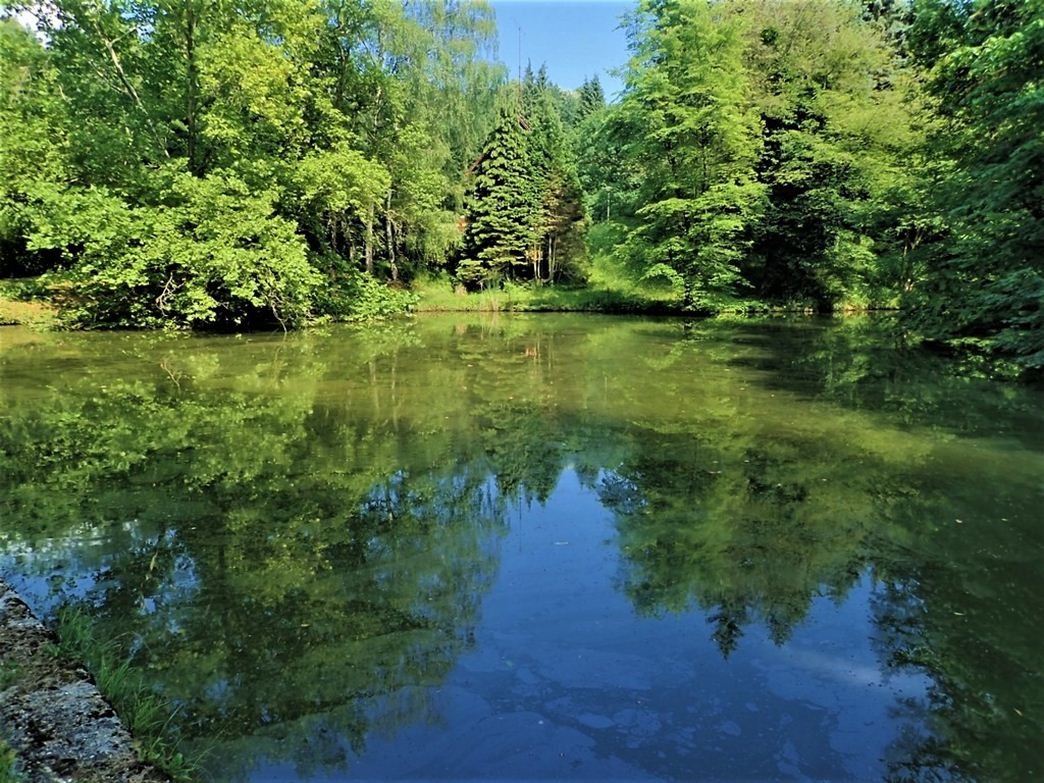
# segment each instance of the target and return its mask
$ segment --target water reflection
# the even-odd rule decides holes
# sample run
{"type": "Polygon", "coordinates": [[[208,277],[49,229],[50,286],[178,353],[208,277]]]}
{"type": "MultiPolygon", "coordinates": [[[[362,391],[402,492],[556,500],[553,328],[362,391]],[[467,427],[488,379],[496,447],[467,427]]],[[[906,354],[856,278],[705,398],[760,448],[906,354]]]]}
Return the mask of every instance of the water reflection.
{"type": "Polygon", "coordinates": [[[1041,767],[1037,742],[1044,714],[1038,639],[1044,422],[1040,392],[947,374],[944,366],[898,349],[889,325],[873,321],[682,325],[669,321],[544,316],[494,319],[431,318],[380,329],[274,338],[60,335],[0,351],[0,529],[8,545],[7,569],[41,609],[71,597],[87,600],[105,634],[122,639],[155,688],[170,698],[189,745],[213,747],[209,771],[216,780],[363,777],[763,777],[1022,778],[1041,767]]]}

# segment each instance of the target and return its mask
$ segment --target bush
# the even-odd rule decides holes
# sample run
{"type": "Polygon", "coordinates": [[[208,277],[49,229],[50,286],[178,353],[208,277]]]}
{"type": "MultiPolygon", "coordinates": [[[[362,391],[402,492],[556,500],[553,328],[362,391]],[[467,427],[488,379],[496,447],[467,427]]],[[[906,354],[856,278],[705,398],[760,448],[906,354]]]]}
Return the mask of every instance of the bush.
{"type": "Polygon", "coordinates": [[[76,260],[70,276],[73,294],[65,304],[64,317],[69,324],[84,327],[189,327],[252,326],[277,323],[285,327],[304,323],[310,315],[312,295],[320,279],[310,263],[304,241],[296,233],[295,224],[274,214],[275,191],[252,193],[243,182],[230,174],[218,172],[200,180],[185,173],[174,174],[163,194],[163,205],[132,207],[106,188],[42,188],[35,194],[30,245],[34,250],[56,249],[76,260]]]}
{"type": "Polygon", "coordinates": [[[360,321],[375,320],[404,315],[414,310],[418,301],[417,295],[405,289],[384,284],[367,274],[351,267],[338,257],[325,258],[324,266],[327,270],[327,283],[318,288],[315,297],[315,313],[321,318],[338,321],[360,321]]]}

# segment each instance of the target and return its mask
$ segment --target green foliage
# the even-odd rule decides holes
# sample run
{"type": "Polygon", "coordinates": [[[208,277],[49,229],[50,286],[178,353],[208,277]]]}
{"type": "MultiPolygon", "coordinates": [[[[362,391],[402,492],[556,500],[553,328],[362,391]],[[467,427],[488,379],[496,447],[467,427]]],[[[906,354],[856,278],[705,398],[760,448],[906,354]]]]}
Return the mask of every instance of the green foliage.
{"type": "Polygon", "coordinates": [[[701,0],[673,3],[649,2],[641,4],[633,22],[631,47],[634,52],[622,101],[613,120],[614,133],[639,173],[639,204],[634,213],[636,221],[621,247],[644,278],[665,277],[682,288],[685,309],[703,309],[708,295],[731,292],[740,282],[738,264],[745,250],[744,229],[761,209],[762,187],[754,178],[754,165],[758,152],[756,116],[749,110],[747,77],[742,62],[743,48],[739,25],[723,18],[721,10],[701,0]]]}
{"type": "Polygon", "coordinates": [[[628,279],[591,279],[583,285],[566,285],[544,286],[531,283],[505,283],[499,287],[473,292],[455,289],[448,279],[421,280],[415,287],[417,297],[416,308],[417,312],[564,312],[643,313],[669,312],[677,307],[674,298],[637,286],[628,279]]]}
{"type": "Polygon", "coordinates": [[[294,183],[298,191],[297,197],[303,213],[302,222],[312,221],[310,235],[323,238],[325,247],[334,252],[350,240],[352,222],[374,221],[376,212],[391,184],[389,173],[382,165],[368,160],[363,154],[342,143],[333,149],[309,152],[302,158],[293,174],[294,183]]]}
{"type": "Polygon", "coordinates": [[[960,346],[971,346],[1009,356],[1025,368],[1038,371],[1044,368],[1044,153],[1044,86],[1041,82],[1041,64],[1044,59],[1044,3],[1028,0],[958,4],[924,0],[913,5],[914,22],[909,33],[914,56],[928,71],[928,82],[941,122],[932,138],[938,172],[930,201],[945,229],[943,239],[929,248],[925,283],[909,291],[910,323],[930,339],[960,346]]]}
{"type": "Polygon", "coordinates": [[[755,99],[762,122],[763,150],[758,163],[758,176],[768,187],[768,207],[762,219],[749,228],[755,244],[743,272],[763,298],[806,302],[828,310],[846,300],[879,298],[882,281],[877,261],[899,251],[894,247],[895,223],[909,219],[911,192],[918,171],[909,164],[919,154],[923,137],[916,126],[916,94],[911,75],[903,71],[879,28],[861,18],[853,4],[805,2],[771,4],[739,3],[734,8],[748,24],[747,54],[755,84],[755,99]]]}
{"type": "Polygon", "coordinates": [[[681,292],[687,309],[711,310],[713,298],[755,295],[765,300],[826,309],[843,304],[888,302],[911,266],[898,261],[914,231],[906,209],[917,202],[916,178],[908,159],[918,152],[921,136],[914,124],[916,91],[875,25],[860,18],[854,6],[838,3],[703,3],[658,2],[642,5],[630,25],[632,58],[623,99],[601,117],[596,113],[586,133],[594,140],[580,167],[595,217],[614,220],[628,232],[618,248],[629,256],[640,277],[664,280],[681,292]]]}
{"type": "Polygon", "coordinates": [[[328,283],[320,287],[315,294],[317,316],[338,321],[364,321],[384,319],[412,311],[417,305],[418,295],[412,291],[386,284],[367,274],[345,267],[340,259],[330,258],[327,265],[330,270],[328,283]]]}
{"type": "Polygon", "coordinates": [[[604,109],[605,105],[605,95],[599,79],[597,74],[589,79],[585,79],[579,90],[579,104],[576,118],[576,122],[582,122],[590,116],[604,109]]]}
{"type": "Polygon", "coordinates": [[[26,236],[31,220],[26,208],[30,193],[39,183],[60,180],[66,175],[67,138],[64,128],[64,108],[55,95],[56,73],[44,50],[33,36],[13,20],[0,18],[0,277],[17,276],[41,272],[58,262],[53,255],[30,251],[26,246],[26,236]]]}
{"type": "Polygon", "coordinates": [[[215,172],[202,179],[178,172],[171,177],[160,207],[135,207],[105,188],[37,190],[31,206],[33,229],[29,236],[31,249],[51,249],[77,260],[72,275],[76,299],[66,310],[66,317],[79,326],[147,326],[254,325],[270,322],[295,326],[308,318],[312,292],[320,280],[292,223],[274,214],[275,192],[251,192],[244,182],[227,172],[215,172]]]}
{"type": "Polygon", "coordinates": [[[499,119],[475,165],[467,205],[467,227],[456,272],[458,280],[471,290],[510,280],[531,280],[537,283],[551,283],[563,278],[575,280],[579,278],[586,218],[581,187],[562,115],[563,100],[547,80],[546,68],[534,74],[530,67],[518,88],[518,98],[508,97],[500,111],[499,119]]]}
{"type": "Polygon", "coordinates": [[[20,773],[17,763],[17,757],[12,748],[4,741],[0,738],[0,783],[24,783],[25,777],[20,773]]]}
{"type": "MultiPolygon", "coordinates": [[[[410,300],[382,292],[444,268],[471,291],[511,282],[581,284],[594,268],[586,236],[591,221],[609,224],[614,253],[629,266],[630,286],[671,289],[687,312],[713,312],[742,299],[800,308],[905,307],[911,328],[934,342],[1000,355],[1033,372],[1044,368],[1042,112],[1040,73],[1044,36],[1042,0],[875,0],[859,3],[842,0],[645,0],[626,21],[631,55],[620,100],[608,106],[597,76],[570,92],[552,85],[543,66],[509,86],[495,58],[495,19],[488,3],[429,0],[361,4],[345,0],[119,1],[58,0],[50,5],[6,1],[0,19],[0,278],[59,273],[65,284],[53,296],[66,324],[81,326],[292,327],[319,318],[388,314],[410,300]],[[35,35],[15,20],[35,17],[35,35]]],[[[19,310],[5,320],[34,319],[19,310]]]]}
{"type": "Polygon", "coordinates": [[[66,323],[81,326],[267,327],[301,325],[317,314],[386,312],[405,297],[373,299],[378,286],[358,284],[356,272],[394,281],[444,259],[459,240],[455,213],[466,166],[487,126],[503,70],[484,61],[493,34],[491,10],[484,3],[360,4],[329,0],[206,3],[199,0],[96,3],[61,0],[43,11],[34,4],[5,4],[5,12],[36,18],[37,37],[10,18],[0,19],[0,126],[4,141],[0,153],[0,275],[16,276],[69,267],[68,287],[60,299],[66,323]],[[341,292],[367,293],[368,301],[331,307],[317,283],[324,278],[341,292]],[[472,116],[446,115],[446,106],[472,105],[472,116]]]}
{"type": "Polygon", "coordinates": [[[526,265],[526,256],[530,243],[530,226],[536,212],[530,175],[533,165],[525,118],[521,116],[517,106],[507,105],[501,108],[497,122],[487,141],[477,166],[468,201],[468,224],[456,276],[469,289],[482,288],[526,265]]]}

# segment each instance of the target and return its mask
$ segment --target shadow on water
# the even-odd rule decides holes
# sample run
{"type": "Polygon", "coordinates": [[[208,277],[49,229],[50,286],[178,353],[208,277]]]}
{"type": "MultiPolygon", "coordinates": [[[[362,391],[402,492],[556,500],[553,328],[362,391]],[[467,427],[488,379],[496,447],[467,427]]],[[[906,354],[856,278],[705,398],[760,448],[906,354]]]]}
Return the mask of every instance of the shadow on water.
{"type": "Polygon", "coordinates": [[[1044,693],[1040,680],[1040,506],[1044,496],[1044,408],[1039,391],[950,374],[939,360],[908,353],[889,326],[872,320],[681,325],[673,320],[540,315],[493,318],[435,317],[377,328],[274,337],[115,335],[53,335],[0,351],[0,531],[6,543],[5,570],[41,611],[71,599],[87,603],[103,634],[123,641],[136,666],[172,704],[189,745],[210,747],[213,779],[333,778],[345,771],[379,777],[598,777],[847,777],[1020,779],[1040,770],[1044,693]],[[407,768],[392,760],[420,743],[441,750],[407,768]],[[466,747],[478,737],[518,767],[501,766],[466,747]]]}

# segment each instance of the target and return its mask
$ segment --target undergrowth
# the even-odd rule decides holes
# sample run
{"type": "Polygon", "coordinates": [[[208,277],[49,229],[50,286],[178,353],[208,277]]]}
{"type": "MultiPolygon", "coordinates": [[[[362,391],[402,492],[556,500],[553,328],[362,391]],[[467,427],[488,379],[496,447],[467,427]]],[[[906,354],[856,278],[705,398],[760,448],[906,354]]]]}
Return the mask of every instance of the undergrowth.
{"type": "Polygon", "coordinates": [[[50,328],[56,323],[57,310],[53,303],[49,301],[47,294],[36,278],[26,279],[0,279],[0,325],[24,325],[39,328],[50,328]]]}
{"type": "Polygon", "coordinates": [[[670,299],[656,292],[644,291],[634,287],[616,287],[589,282],[585,285],[566,284],[540,285],[506,282],[500,287],[474,292],[466,292],[453,286],[448,277],[415,281],[413,291],[417,296],[416,311],[421,312],[576,312],[643,313],[669,312],[672,308],[670,299]]]}

